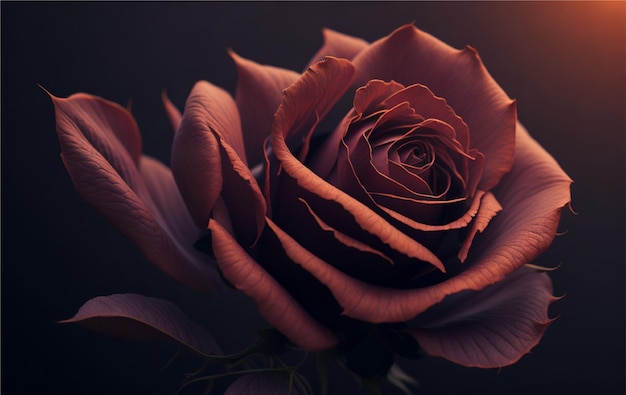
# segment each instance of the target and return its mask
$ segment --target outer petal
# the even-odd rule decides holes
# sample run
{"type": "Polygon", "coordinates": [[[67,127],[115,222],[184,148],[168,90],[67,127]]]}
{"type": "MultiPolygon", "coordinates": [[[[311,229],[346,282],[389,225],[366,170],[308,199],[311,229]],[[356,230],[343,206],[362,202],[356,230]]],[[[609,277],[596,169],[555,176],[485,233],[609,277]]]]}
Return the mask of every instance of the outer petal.
{"type": "Polygon", "coordinates": [[[93,96],[78,94],[65,99],[51,96],[56,110],[57,130],[62,150],[62,158],[78,192],[123,234],[134,242],[146,257],[175,279],[197,290],[209,291],[215,283],[215,273],[213,268],[192,251],[193,235],[192,226],[170,172],[165,166],[149,158],[142,159],[138,169],[128,150],[122,145],[122,141],[128,141],[131,137],[117,138],[123,133],[136,134],[136,126],[129,113],[118,105],[93,96]]]}
{"type": "Polygon", "coordinates": [[[555,235],[562,208],[570,201],[569,185],[571,181],[550,155],[531,138],[522,126],[518,124],[516,162],[495,193],[503,209],[481,236],[477,238],[465,264],[469,266],[466,270],[438,284],[420,289],[404,290],[385,288],[361,282],[344,274],[301,248],[297,243],[288,243],[293,252],[289,254],[297,263],[302,265],[321,282],[327,285],[348,316],[370,322],[399,322],[411,319],[442,300],[446,296],[465,290],[480,290],[499,281],[525,264],[530,263],[550,245],[555,235]]]}
{"type": "Polygon", "coordinates": [[[337,344],[338,339],[326,328],[309,316],[287,291],[283,288],[257,263],[246,252],[216,220],[211,220],[208,227],[212,232],[212,241],[215,256],[224,276],[237,288],[256,301],[259,311],[268,321],[293,342],[303,348],[312,351],[327,349],[337,344]]]}
{"type": "Polygon", "coordinates": [[[205,356],[222,353],[219,347],[212,336],[180,310],[177,306],[168,301],[135,294],[116,294],[108,296],[100,296],[87,301],[72,318],[59,322],[63,323],[79,323],[96,331],[129,339],[171,339],[205,356]]]}
{"type": "Polygon", "coordinates": [[[425,85],[438,96],[444,98],[454,110],[468,124],[471,135],[470,146],[485,154],[484,170],[479,189],[489,191],[512,166],[514,151],[516,112],[515,105],[488,73],[475,50],[469,47],[461,51],[456,50],[428,34],[417,29],[412,25],[407,25],[398,29],[388,36],[374,43],[362,51],[354,60],[356,70],[355,83],[360,86],[373,79],[394,80],[406,85],[418,83],[425,85]]]}
{"type": "Polygon", "coordinates": [[[360,52],[370,44],[367,41],[325,28],[322,30],[324,42],[323,46],[320,49],[313,57],[309,63],[309,66],[324,59],[325,56],[331,56],[341,58],[345,58],[350,60],[356,56],[360,52]]]}
{"type": "Polygon", "coordinates": [[[201,227],[206,227],[217,198],[221,192],[229,209],[236,233],[248,245],[253,244],[263,228],[266,207],[264,199],[259,187],[246,162],[238,111],[234,102],[228,93],[206,82],[202,81],[196,84],[189,97],[179,132],[175,136],[172,154],[172,165],[177,182],[197,225],[201,227]]]}
{"type": "Polygon", "coordinates": [[[428,354],[445,358],[464,366],[487,368],[506,366],[516,362],[538,343],[551,321],[548,317],[548,306],[553,301],[551,281],[545,273],[538,273],[526,268],[521,268],[501,281],[478,292],[463,292],[448,298],[419,317],[418,327],[409,331],[428,354]]]}
{"type": "Polygon", "coordinates": [[[298,78],[299,74],[290,70],[269,66],[261,65],[249,60],[245,59],[230,51],[231,56],[237,67],[238,77],[236,92],[236,101],[241,117],[241,121],[245,143],[246,154],[251,167],[261,162],[264,158],[263,149],[263,142],[271,133],[271,128],[274,114],[282,102],[283,90],[288,87],[298,78]]]}
{"type": "Polygon", "coordinates": [[[206,82],[202,81],[196,84],[187,100],[184,114],[178,131],[175,135],[173,142],[171,158],[171,166],[178,186],[196,225],[201,228],[206,228],[209,220],[211,211],[222,188],[222,174],[218,140],[212,132],[217,129],[225,133],[241,135],[239,116],[234,102],[228,93],[206,82]]]}

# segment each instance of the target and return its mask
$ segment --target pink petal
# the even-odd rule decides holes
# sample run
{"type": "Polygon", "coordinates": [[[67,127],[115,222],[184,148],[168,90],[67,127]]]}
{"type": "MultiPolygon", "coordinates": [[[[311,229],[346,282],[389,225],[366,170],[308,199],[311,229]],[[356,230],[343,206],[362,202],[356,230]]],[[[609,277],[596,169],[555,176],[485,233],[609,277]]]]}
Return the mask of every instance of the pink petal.
{"type": "Polygon", "coordinates": [[[275,115],[272,131],[272,143],[275,150],[274,141],[277,137],[298,149],[302,144],[303,138],[307,136],[318,121],[324,118],[334,105],[348,89],[352,81],[354,69],[350,61],[334,58],[327,58],[326,60],[312,66],[294,83],[284,91],[283,101],[275,115]]]}
{"type": "Polygon", "coordinates": [[[201,228],[206,228],[208,223],[213,206],[222,189],[222,180],[221,159],[218,140],[213,132],[218,129],[221,133],[233,135],[241,134],[239,115],[233,100],[228,93],[206,82],[202,81],[196,84],[187,100],[185,111],[178,131],[174,137],[171,158],[171,166],[178,186],[196,225],[201,228]]]}
{"type": "MultiPolygon", "coordinates": [[[[289,149],[286,140],[290,138],[295,140],[309,131],[309,127],[325,115],[328,110],[340,97],[350,83],[352,66],[348,61],[331,57],[313,66],[295,83],[285,91],[285,98],[275,117],[272,134],[272,147],[285,172],[296,180],[299,186],[327,202],[337,203],[353,216],[361,229],[374,235],[387,245],[408,256],[420,259],[430,263],[443,271],[443,265],[439,259],[426,248],[393,227],[366,206],[327,182],[317,175],[295,158],[289,149]]],[[[314,207],[315,212],[322,212],[314,207]]]]}
{"type": "Polygon", "coordinates": [[[237,239],[246,246],[251,246],[257,242],[265,223],[266,205],[264,196],[249,168],[242,162],[233,149],[220,139],[222,163],[223,188],[222,196],[228,209],[237,239]]]}
{"type": "Polygon", "coordinates": [[[284,89],[288,87],[298,78],[299,74],[290,70],[269,66],[261,65],[241,57],[232,51],[228,51],[236,65],[238,76],[236,95],[236,102],[240,113],[247,158],[251,167],[263,161],[263,142],[271,133],[271,128],[274,114],[281,103],[284,89]]]}
{"type": "Polygon", "coordinates": [[[531,138],[525,128],[518,122],[516,134],[516,146],[515,161],[513,167],[493,192],[503,209],[479,238],[475,238],[469,269],[457,277],[455,281],[468,284],[470,289],[478,290],[500,280],[523,265],[532,261],[548,248],[555,236],[562,208],[570,202],[570,185],[572,181],[563,171],[555,160],[535,141],[531,138]]]}
{"type": "Polygon", "coordinates": [[[164,339],[173,340],[204,356],[222,353],[214,338],[199,325],[185,314],[175,305],[168,301],[135,294],[115,294],[108,296],[102,296],[91,299],[81,306],[77,313],[71,318],[59,323],[77,323],[99,332],[128,339],[153,340],[164,339]]]}
{"type": "Polygon", "coordinates": [[[359,116],[367,115],[382,108],[392,108],[394,105],[388,107],[383,105],[387,99],[395,93],[404,89],[402,85],[394,81],[387,82],[379,80],[372,80],[367,82],[367,84],[357,89],[354,96],[354,108],[359,116]]]}
{"type": "Polygon", "coordinates": [[[209,228],[212,232],[212,239],[214,254],[224,276],[237,288],[256,301],[258,309],[263,317],[294,343],[309,351],[316,351],[330,348],[337,344],[338,340],[330,331],[308,315],[286,290],[260,266],[216,220],[210,220],[209,228]]]}
{"type": "Polygon", "coordinates": [[[324,42],[323,46],[318,51],[313,57],[309,63],[310,66],[324,59],[325,56],[331,56],[339,58],[345,58],[350,60],[356,56],[360,52],[370,44],[367,41],[325,28],[322,30],[324,42]]]}
{"type": "Polygon", "coordinates": [[[288,374],[282,374],[275,372],[266,372],[262,373],[254,373],[243,375],[233,382],[227,389],[224,395],[301,395],[301,393],[293,384],[288,374]]]}
{"type": "Polygon", "coordinates": [[[165,91],[163,91],[161,96],[163,104],[165,108],[166,112],[171,124],[173,131],[176,132],[180,126],[182,120],[182,116],[180,112],[176,106],[170,101],[165,91]]]}
{"type": "Polygon", "coordinates": [[[140,163],[140,171],[147,189],[147,194],[141,193],[145,202],[150,202],[155,218],[171,241],[173,251],[168,252],[169,242],[162,241],[161,249],[153,251],[154,260],[167,261],[161,264],[163,270],[172,277],[178,278],[185,283],[194,284],[194,288],[201,290],[221,286],[221,282],[213,266],[207,262],[206,256],[198,252],[193,246],[198,239],[198,229],[193,222],[185,204],[177,188],[172,172],[166,166],[154,159],[143,156],[140,163]]]}
{"type": "Polygon", "coordinates": [[[552,286],[549,277],[544,273],[537,273],[530,269],[520,268],[506,277],[501,281],[478,292],[474,291],[463,292],[448,298],[419,317],[416,328],[409,330],[426,353],[445,358],[458,364],[470,367],[492,368],[505,366],[515,363],[538,343],[551,321],[548,317],[548,305],[557,299],[552,296],[552,286]]]}
{"type": "Polygon", "coordinates": [[[193,251],[194,234],[192,224],[169,170],[161,164],[150,158],[137,158],[139,168],[118,137],[123,133],[136,133],[136,126],[129,113],[121,107],[99,98],[79,93],[66,99],[51,96],[56,110],[57,131],[62,151],[62,158],[76,188],[83,198],[94,207],[123,234],[134,242],[146,257],[169,275],[186,285],[201,291],[208,291],[215,287],[216,273],[210,264],[193,251]]]}
{"type": "MultiPolygon", "coordinates": [[[[304,199],[300,198],[296,201],[286,200],[280,200],[280,215],[271,219],[273,223],[295,240],[305,249],[309,251],[315,251],[316,256],[344,273],[366,281],[378,283],[388,283],[401,272],[404,266],[400,265],[394,265],[394,259],[377,249],[375,245],[361,241],[331,226],[321,219],[304,199]]],[[[294,278],[298,275],[299,270],[292,270],[294,258],[285,253],[280,244],[280,240],[275,237],[264,239],[265,253],[263,263],[280,271],[281,277],[278,281],[290,281],[295,282],[294,278]],[[284,274],[291,270],[290,274],[284,274]]],[[[284,285],[299,300],[304,303],[293,291],[290,283],[284,285]]],[[[311,295],[303,292],[300,297],[311,299],[311,295]]],[[[319,297],[315,297],[313,303],[319,304],[319,297]]],[[[408,265],[415,264],[411,261],[408,265]]]]}
{"type": "MultiPolygon", "coordinates": [[[[299,200],[305,205],[311,216],[315,221],[318,227],[325,232],[329,232],[333,235],[337,242],[344,246],[348,247],[367,253],[373,254],[385,260],[390,264],[394,264],[392,260],[379,251],[333,228],[327,224],[318,216],[315,213],[304,199],[300,198],[299,200]]],[[[337,251],[334,247],[332,251],[337,251]]],[[[358,264],[361,265],[362,261],[358,264]]]]}
{"type": "Polygon", "coordinates": [[[478,188],[487,191],[493,188],[504,174],[510,169],[514,155],[514,139],[516,116],[515,105],[488,73],[475,50],[469,47],[458,51],[428,34],[419,30],[412,25],[405,25],[386,37],[372,44],[357,55],[354,59],[356,71],[355,82],[358,87],[373,79],[394,80],[406,86],[417,83],[427,86],[435,95],[445,98],[448,103],[463,119],[470,128],[470,146],[477,149],[485,155],[485,165],[483,175],[478,188]]]}

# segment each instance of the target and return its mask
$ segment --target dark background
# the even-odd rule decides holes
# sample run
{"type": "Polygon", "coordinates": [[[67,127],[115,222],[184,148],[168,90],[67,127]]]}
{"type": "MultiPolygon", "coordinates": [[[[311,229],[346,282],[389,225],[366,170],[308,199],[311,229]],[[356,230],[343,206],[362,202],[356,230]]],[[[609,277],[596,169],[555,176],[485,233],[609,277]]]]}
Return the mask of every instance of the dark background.
{"type": "MultiPolygon", "coordinates": [[[[203,78],[234,92],[236,76],[227,48],[258,62],[301,70],[321,44],[321,28],[325,26],[372,41],[386,35],[399,25],[411,22],[455,47],[475,46],[494,78],[517,103],[519,118],[576,182],[572,186],[574,214],[564,210],[560,231],[565,232],[536,263],[560,268],[551,274],[556,295],[567,295],[550,310],[559,317],[536,348],[515,365],[498,371],[463,368],[433,357],[403,365],[422,383],[420,394],[624,394],[624,257],[625,41],[625,3],[546,2],[530,3],[374,3],[14,3],[2,2],[2,390],[4,394],[62,393],[67,394],[174,394],[184,372],[197,361],[179,360],[166,370],[161,369],[176,350],[171,345],[131,342],[105,337],[76,326],[54,324],[58,320],[70,317],[87,298],[121,292],[134,292],[172,300],[213,334],[228,353],[246,346],[258,319],[252,303],[238,294],[206,299],[173,283],[150,264],[137,251],[76,194],[60,159],[52,103],[37,84],[62,97],[82,90],[124,104],[132,97],[133,111],[144,137],[144,152],[167,162],[172,134],[159,99],[163,88],[180,107],[194,82],[203,78]]],[[[351,379],[338,377],[332,390],[355,391],[351,379]]]]}

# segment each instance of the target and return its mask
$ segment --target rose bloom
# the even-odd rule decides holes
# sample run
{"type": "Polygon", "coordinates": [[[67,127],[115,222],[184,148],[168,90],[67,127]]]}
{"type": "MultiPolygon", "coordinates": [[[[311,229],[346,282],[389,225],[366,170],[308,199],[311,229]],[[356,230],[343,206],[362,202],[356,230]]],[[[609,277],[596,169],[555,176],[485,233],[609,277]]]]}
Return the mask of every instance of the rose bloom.
{"type": "MultiPolygon", "coordinates": [[[[227,282],[256,301],[260,314],[295,345],[314,352],[337,347],[351,369],[364,376],[383,372],[391,366],[394,354],[413,355],[416,348],[466,366],[497,367],[514,363],[538,343],[550,321],[547,308],[554,299],[549,277],[530,264],[553,241],[562,208],[570,202],[570,179],[517,121],[515,104],[491,77],[473,48],[456,50],[409,24],[373,43],[325,29],[323,45],[303,73],[258,64],[230,52],[239,76],[235,96],[203,80],[193,87],[182,113],[164,96],[165,107],[175,131],[170,168],[142,154],[139,130],[129,111],[108,101],[84,94],[53,99],[64,162],[79,193],[139,247],[146,257],[175,279],[199,291],[211,291],[220,285],[216,267],[227,282]]],[[[109,305],[93,315],[104,315],[109,305]]]]}

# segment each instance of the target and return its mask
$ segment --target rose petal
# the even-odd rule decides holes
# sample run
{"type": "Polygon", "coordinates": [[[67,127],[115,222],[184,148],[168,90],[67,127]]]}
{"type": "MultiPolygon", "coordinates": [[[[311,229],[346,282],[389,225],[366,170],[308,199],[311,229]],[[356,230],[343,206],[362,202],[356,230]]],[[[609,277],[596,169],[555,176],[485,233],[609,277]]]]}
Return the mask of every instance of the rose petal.
{"type": "Polygon", "coordinates": [[[265,223],[266,205],[264,196],[250,170],[240,159],[231,147],[226,144],[224,140],[218,137],[220,144],[220,155],[222,159],[223,183],[222,196],[227,206],[236,236],[241,243],[247,246],[251,246],[257,242],[265,223]]]}
{"type": "Polygon", "coordinates": [[[499,281],[525,264],[531,262],[550,245],[555,235],[562,208],[570,201],[569,188],[571,181],[549,154],[531,138],[523,127],[518,123],[516,160],[511,172],[506,175],[498,189],[494,192],[504,209],[480,237],[475,240],[471,261],[466,262],[468,268],[457,275],[438,284],[419,289],[409,290],[391,289],[367,284],[349,277],[314,257],[309,257],[306,252],[298,252],[314,263],[309,270],[320,281],[327,285],[348,316],[370,322],[399,322],[409,320],[442,300],[446,296],[465,290],[480,290],[499,281]]]}
{"type": "MultiPolygon", "coordinates": [[[[315,213],[304,199],[300,198],[299,200],[305,205],[311,216],[317,224],[317,226],[325,232],[330,232],[341,245],[355,249],[359,251],[376,255],[391,264],[393,264],[392,260],[379,251],[333,228],[327,224],[318,216],[315,213]]],[[[336,249],[333,248],[333,253],[336,253],[336,249]]],[[[358,264],[361,265],[362,261],[358,264]]]]}
{"type": "Polygon", "coordinates": [[[272,127],[273,143],[276,135],[291,146],[293,141],[296,149],[302,145],[302,139],[310,133],[312,127],[324,117],[345,92],[351,84],[354,70],[352,64],[346,60],[329,57],[325,60],[310,67],[297,81],[284,91],[284,95],[282,103],[275,115],[274,123],[272,127]]]}
{"type": "Polygon", "coordinates": [[[515,363],[538,343],[551,321],[548,317],[548,305],[557,299],[552,296],[552,286],[549,277],[544,273],[538,273],[526,268],[520,268],[499,282],[480,291],[468,291],[451,296],[418,317],[419,324],[417,328],[409,330],[424,351],[430,355],[442,357],[459,364],[470,367],[492,368],[505,366],[515,363]]]}
{"type": "Polygon", "coordinates": [[[360,52],[370,44],[367,41],[328,29],[326,28],[322,29],[324,44],[313,57],[307,66],[310,66],[322,60],[327,56],[331,56],[341,58],[352,59],[360,52]]]}
{"type": "Polygon", "coordinates": [[[263,227],[266,208],[264,199],[259,187],[246,162],[237,109],[234,102],[228,93],[206,82],[202,81],[196,84],[189,97],[180,130],[175,136],[172,154],[172,163],[177,182],[190,209],[198,226],[205,228],[218,195],[222,193],[230,211],[237,237],[242,237],[242,241],[248,245],[252,245],[258,237],[263,227]]]}
{"type": "Polygon", "coordinates": [[[176,106],[170,101],[165,91],[163,91],[161,96],[163,104],[165,108],[168,117],[172,126],[173,131],[176,132],[180,126],[182,120],[182,116],[180,112],[176,106]]]}
{"type": "Polygon", "coordinates": [[[385,103],[390,106],[394,106],[403,102],[409,102],[417,113],[426,119],[430,118],[442,121],[450,125],[455,133],[455,138],[460,144],[464,152],[469,151],[470,139],[470,133],[467,124],[455,112],[447,103],[445,98],[437,97],[433,93],[428,87],[421,84],[413,84],[396,93],[385,100],[385,103]]]}
{"type": "Polygon", "coordinates": [[[388,208],[380,206],[380,209],[384,211],[394,219],[416,230],[432,232],[449,230],[462,228],[467,226],[477,214],[482,204],[482,199],[485,194],[484,191],[477,191],[468,208],[463,214],[463,215],[451,222],[441,225],[430,225],[418,222],[417,222],[406,216],[388,208]]]}
{"type": "Polygon", "coordinates": [[[355,91],[353,107],[359,116],[370,114],[382,108],[390,108],[400,103],[398,102],[394,105],[387,107],[382,105],[388,98],[394,94],[404,89],[404,86],[394,81],[387,82],[380,80],[370,80],[366,85],[359,88],[355,91]]]}
{"type": "Polygon", "coordinates": [[[248,163],[253,166],[263,160],[263,142],[271,133],[271,128],[274,114],[281,103],[284,89],[288,87],[299,77],[298,73],[286,69],[258,64],[252,61],[243,58],[232,51],[228,51],[236,65],[238,76],[236,92],[236,103],[240,113],[248,163]]]}
{"type": "Polygon", "coordinates": [[[412,25],[405,25],[386,37],[372,44],[353,58],[356,71],[355,85],[360,86],[373,79],[394,80],[405,85],[411,85],[417,83],[425,85],[436,95],[444,98],[454,110],[468,124],[471,135],[470,146],[477,149],[485,155],[484,172],[478,188],[487,191],[494,187],[500,179],[511,167],[514,155],[514,139],[516,116],[515,105],[488,73],[475,50],[469,47],[459,51],[452,48],[430,35],[417,29],[412,25]]]}
{"type": "Polygon", "coordinates": [[[206,228],[214,204],[222,189],[222,178],[221,159],[218,140],[213,132],[217,129],[219,134],[240,135],[239,115],[234,102],[228,93],[206,82],[202,81],[196,84],[187,100],[184,114],[178,131],[174,137],[171,158],[171,166],[178,186],[196,225],[201,228],[206,228]]]}
{"type": "Polygon", "coordinates": [[[208,227],[212,232],[213,251],[223,274],[234,286],[256,301],[259,312],[276,328],[293,342],[303,348],[312,351],[327,349],[337,344],[338,340],[330,331],[312,318],[293,298],[287,291],[283,288],[255,261],[248,254],[217,221],[211,220],[208,227]]]}
{"type": "Polygon", "coordinates": [[[133,340],[138,339],[150,340],[165,339],[173,340],[204,356],[222,353],[214,338],[203,328],[190,318],[171,302],[136,294],[115,294],[108,296],[102,296],[91,299],[81,306],[77,313],[71,318],[59,323],[77,323],[99,332],[133,340]]]}
{"type": "MultiPolygon", "coordinates": [[[[275,117],[272,134],[272,147],[285,172],[296,180],[299,186],[316,195],[323,200],[340,204],[356,221],[363,230],[378,237],[383,243],[408,256],[428,262],[445,272],[445,270],[440,260],[426,248],[393,227],[366,206],[327,182],[314,173],[295,158],[288,148],[286,140],[290,137],[300,136],[309,131],[308,127],[322,117],[344,92],[351,79],[352,66],[347,60],[330,58],[313,66],[295,83],[285,91],[285,97],[275,117]]],[[[314,207],[316,213],[324,212],[314,207]]],[[[310,205],[314,206],[313,202],[309,201],[310,205]]],[[[322,218],[328,223],[327,218],[322,218]]]]}
{"type": "Polygon", "coordinates": [[[288,374],[282,374],[274,372],[266,372],[262,373],[255,373],[243,375],[233,382],[227,389],[224,395],[301,395],[301,392],[293,384],[288,374]]]}
{"type": "MultiPolygon", "coordinates": [[[[152,211],[156,219],[162,226],[170,240],[175,252],[167,252],[169,242],[162,242],[161,250],[153,253],[161,255],[161,260],[169,259],[169,265],[163,264],[163,270],[175,279],[179,276],[178,272],[190,271],[189,277],[196,276],[197,288],[202,289],[209,287],[213,288],[222,285],[213,266],[208,263],[206,257],[195,249],[192,245],[198,240],[198,231],[176,186],[174,178],[169,168],[158,161],[146,156],[142,156],[140,171],[146,186],[150,199],[155,207],[152,211]]],[[[184,281],[191,281],[190,277],[184,281]]]]}
{"type": "Polygon", "coordinates": [[[523,265],[531,262],[540,254],[548,248],[555,236],[562,208],[570,202],[570,185],[572,181],[563,171],[555,160],[535,141],[531,138],[525,128],[518,123],[516,135],[516,150],[514,166],[493,192],[503,209],[481,236],[474,241],[471,268],[453,280],[463,283],[471,284],[471,288],[476,290],[500,280],[507,274],[512,272],[523,265]]]}
{"type": "MultiPolygon", "coordinates": [[[[133,159],[118,137],[125,133],[136,135],[136,125],[127,111],[118,105],[93,96],[78,94],[65,99],[51,96],[56,110],[57,131],[62,151],[62,158],[76,188],[83,198],[96,209],[123,234],[134,242],[146,257],[169,275],[186,285],[205,292],[215,287],[216,274],[213,267],[192,251],[192,226],[170,172],[165,166],[150,158],[138,159],[141,168],[137,168],[133,159]]],[[[128,136],[121,141],[135,141],[128,136]]]]}
{"type": "Polygon", "coordinates": [[[414,316],[398,313],[396,308],[391,302],[396,293],[416,292],[390,289],[366,283],[349,276],[316,256],[311,252],[304,248],[295,240],[281,229],[268,218],[268,225],[279,239],[282,246],[289,258],[313,275],[316,279],[328,287],[336,300],[344,310],[343,314],[363,321],[375,323],[404,321],[414,316]],[[385,297],[388,293],[392,293],[392,297],[385,297]]]}

